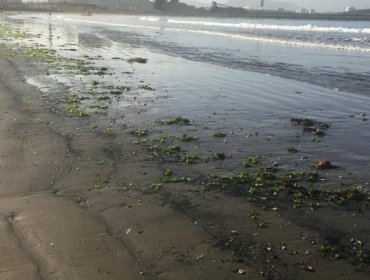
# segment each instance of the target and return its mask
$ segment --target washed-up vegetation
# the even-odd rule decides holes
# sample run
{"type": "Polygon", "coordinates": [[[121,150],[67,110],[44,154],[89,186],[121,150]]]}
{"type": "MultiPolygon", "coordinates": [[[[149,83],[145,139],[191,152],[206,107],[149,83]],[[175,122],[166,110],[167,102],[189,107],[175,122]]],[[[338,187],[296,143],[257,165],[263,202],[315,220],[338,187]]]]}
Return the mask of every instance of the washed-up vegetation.
{"type": "Polygon", "coordinates": [[[28,38],[29,36],[26,32],[22,31],[18,28],[5,24],[0,24],[0,38],[8,38],[21,39],[28,38]]]}
{"type": "Polygon", "coordinates": [[[167,183],[182,183],[191,182],[192,180],[192,178],[191,177],[183,176],[179,177],[175,176],[176,177],[171,177],[167,179],[166,179],[162,182],[167,183]]]}
{"type": "Polygon", "coordinates": [[[256,156],[249,156],[248,158],[241,162],[241,166],[247,168],[245,167],[250,167],[254,165],[257,165],[261,163],[260,157],[256,156]]]}
{"type": "Polygon", "coordinates": [[[218,138],[222,138],[226,137],[226,133],[219,131],[217,131],[213,133],[212,136],[218,138]]]}
{"type": "Polygon", "coordinates": [[[300,118],[292,118],[291,121],[294,125],[300,126],[304,132],[307,132],[321,137],[325,135],[327,130],[329,129],[330,125],[325,123],[313,120],[300,118]]]}
{"type": "Polygon", "coordinates": [[[193,164],[199,162],[200,158],[198,156],[190,155],[186,155],[182,157],[181,160],[183,162],[187,164],[193,164]]]}
{"type": "Polygon", "coordinates": [[[224,153],[217,152],[213,154],[212,157],[213,160],[224,160],[226,157],[224,153]]]}
{"type": "Polygon", "coordinates": [[[343,209],[358,211],[362,212],[369,208],[370,204],[370,196],[358,189],[350,187],[334,191],[326,191],[315,188],[313,184],[318,181],[319,175],[313,171],[291,171],[279,172],[272,168],[261,168],[223,176],[209,181],[205,181],[204,185],[211,189],[215,187],[235,195],[244,196],[257,203],[267,205],[271,207],[277,206],[282,207],[289,205],[293,208],[305,208],[316,209],[322,207],[342,208],[343,209]]]}
{"type": "Polygon", "coordinates": [[[198,138],[197,137],[185,134],[183,134],[180,138],[179,136],[179,140],[185,142],[190,142],[198,140],[198,138]]]}
{"type": "Polygon", "coordinates": [[[182,150],[180,146],[178,145],[163,146],[157,145],[150,145],[148,150],[156,154],[162,154],[173,155],[181,151],[182,150]]]}
{"type": "Polygon", "coordinates": [[[63,103],[68,104],[73,104],[78,103],[81,101],[77,98],[71,97],[64,97],[66,98],[62,98],[59,100],[63,103]]]}
{"type": "Polygon", "coordinates": [[[133,58],[127,59],[127,62],[132,63],[138,63],[143,64],[147,63],[148,59],[144,58],[136,57],[137,58],[133,58]]]}
{"type": "Polygon", "coordinates": [[[131,134],[137,137],[144,137],[149,135],[149,130],[145,129],[136,129],[138,130],[134,130],[130,131],[131,134]]]}
{"type": "Polygon", "coordinates": [[[71,105],[65,107],[65,110],[72,115],[80,117],[87,117],[88,115],[88,114],[85,109],[81,106],[71,105]]]}
{"type": "Polygon", "coordinates": [[[179,116],[175,117],[173,117],[167,120],[157,120],[156,122],[163,125],[188,125],[190,124],[190,120],[179,116]]]}

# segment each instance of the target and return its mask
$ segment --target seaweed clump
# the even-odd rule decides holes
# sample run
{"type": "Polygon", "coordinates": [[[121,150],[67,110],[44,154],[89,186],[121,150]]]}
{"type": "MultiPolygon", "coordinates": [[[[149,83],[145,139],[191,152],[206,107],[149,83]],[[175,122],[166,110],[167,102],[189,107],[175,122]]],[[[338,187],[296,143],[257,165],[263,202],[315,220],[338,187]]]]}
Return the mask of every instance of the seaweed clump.
{"type": "Polygon", "coordinates": [[[329,129],[330,125],[323,122],[321,122],[313,120],[301,118],[293,118],[290,120],[294,125],[301,126],[303,131],[306,132],[319,136],[323,136],[325,135],[327,130],[329,129]]]}
{"type": "Polygon", "coordinates": [[[146,64],[148,60],[149,59],[138,57],[134,58],[131,58],[127,60],[127,62],[131,63],[135,63],[146,64]]]}

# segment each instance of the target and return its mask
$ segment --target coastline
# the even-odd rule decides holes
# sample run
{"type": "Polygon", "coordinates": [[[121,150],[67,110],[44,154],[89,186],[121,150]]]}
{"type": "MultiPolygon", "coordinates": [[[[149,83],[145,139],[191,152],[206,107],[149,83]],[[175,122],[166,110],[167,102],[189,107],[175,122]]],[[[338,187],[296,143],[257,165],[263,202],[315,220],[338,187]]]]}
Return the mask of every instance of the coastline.
{"type": "MultiPolygon", "coordinates": [[[[64,105],[43,94],[20,80],[29,69],[43,70],[41,55],[31,65],[25,60],[14,58],[2,59],[0,65],[1,89],[1,179],[1,235],[5,241],[0,254],[0,275],[8,279],[121,279],[123,274],[128,279],[215,279],[241,278],[258,279],[262,277],[273,279],[366,279],[369,273],[366,264],[356,261],[350,253],[351,239],[360,240],[368,247],[368,208],[359,213],[351,202],[357,202],[357,192],[345,194],[355,196],[354,200],[348,199],[348,205],[335,207],[324,205],[314,211],[306,205],[299,210],[289,207],[292,198],[289,191],[275,203],[265,200],[267,193],[249,196],[239,191],[237,187],[245,178],[238,173],[230,176],[227,180],[221,177],[225,171],[232,172],[235,164],[242,170],[237,157],[229,159],[221,133],[211,137],[206,137],[211,131],[202,130],[208,122],[176,118],[152,123],[143,128],[143,114],[137,114],[137,126],[126,125],[121,119],[107,115],[76,116],[76,108],[69,114],[63,110],[64,105]],[[203,160],[179,155],[167,149],[181,144],[181,149],[205,154],[212,150],[211,157],[203,160]],[[177,137],[193,133],[204,137],[198,140],[186,138],[189,142],[180,142],[177,137]],[[330,246],[321,247],[331,242],[346,249],[333,255],[330,246]],[[168,168],[176,175],[167,177],[163,174],[168,168]],[[230,162],[224,165],[221,153],[230,162]],[[191,174],[192,179],[187,180],[187,174],[191,174]],[[334,257],[340,253],[343,257],[334,257]]],[[[281,176],[271,174],[271,159],[263,154],[261,159],[251,158],[246,164],[247,172],[255,175],[264,168],[261,179],[270,180],[262,176],[281,176]]],[[[272,144],[256,139],[253,151],[286,147],[288,143],[272,144]]],[[[318,170],[320,177],[332,172],[331,178],[337,178],[342,170],[318,170]]],[[[334,190],[339,181],[329,182],[334,190]]],[[[229,149],[238,149],[239,142],[229,149]]],[[[348,181],[357,181],[350,176],[348,181]]]]}
{"type": "Polygon", "coordinates": [[[16,9],[2,10],[6,13],[12,12],[39,13],[79,13],[84,14],[88,11],[97,14],[130,15],[155,16],[159,16],[164,17],[168,16],[177,17],[190,17],[229,18],[258,19],[273,19],[282,20],[286,19],[299,21],[310,20],[335,21],[356,21],[363,22],[370,21],[370,10],[368,9],[363,11],[330,13],[322,13],[304,14],[291,11],[256,10],[252,11],[234,7],[217,8],[213,11],[197,9],[192,12],[188,12],[159,10],[147,12],[143,12],[137,11],[131,12],[127,10],[114,10],[102,7],[95,6],[73,5],[55,5],[48,7],[22,8],[16,9]]]}

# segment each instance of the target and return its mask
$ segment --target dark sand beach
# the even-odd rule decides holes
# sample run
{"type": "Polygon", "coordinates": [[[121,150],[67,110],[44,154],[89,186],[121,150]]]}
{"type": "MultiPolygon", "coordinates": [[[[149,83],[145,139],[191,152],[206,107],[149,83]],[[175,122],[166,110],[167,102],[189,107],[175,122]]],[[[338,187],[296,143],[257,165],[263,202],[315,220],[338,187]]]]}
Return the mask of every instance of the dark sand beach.
{"type": "MultiPolygon", "coordinates": [[[[370,274],[369,172],[368,123],[368,96],[341,93],[314,85],[245,71],[207,65],[119,44],[85,32],[78,34],[78,44],[60,42],[65,30],[59,25],[37,29],[31,24],[8,19],[1,20],[0,94],[0,279],[277,279],[368,279],[370,274]]],[[[72,42],[77,35],[67,32],[72,42]]]]}

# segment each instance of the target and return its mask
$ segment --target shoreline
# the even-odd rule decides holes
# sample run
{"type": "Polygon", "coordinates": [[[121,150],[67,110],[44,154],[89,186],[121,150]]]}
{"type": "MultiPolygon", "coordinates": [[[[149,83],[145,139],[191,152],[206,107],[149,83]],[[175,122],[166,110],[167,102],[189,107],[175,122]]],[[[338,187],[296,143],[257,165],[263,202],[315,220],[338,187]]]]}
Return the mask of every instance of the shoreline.
{"type": "Polygon", "coordinates": [[[231,18],[250,19],[254,20],[259,19],[295,20],[299,21],[310,20],[335,21],[351,21],[366,22],[370,21],[370,9],[366,14],[356,13],[326,13],[304,14],[295,13],[290,11],[286,12],[272,11],[273,10],[259,11],[258,10],[252,11],[246,10],[240,14],[240,10],[234,14],[229,14],[226,7],[224,13],[220,7],[218,12],[203,11],[193,14],[177,12],[167,12],[159,10],[155,12],[139,12],[119,11],[115,11],[108,9],[96,7],[93,7],[89,9],[84,7],[80,8],[75,6],[71,8],[55,10],[55,8],[45,9],[40,8],[30,9],[15,9],[3,10],[7,13],[12,12],[23,13],[21,12],[30,13],[56,13],[54,14],[63,13],[86,13],[87,10],[97,14],[106,14],[134,16],[159,16],[164,17],[168,16],[177,17],[191,17],[198,18],[196,17],[219,18],[231,18]]]}
{"type": "MultiPolygon", "coordinates": [[[[306,197],[312,185],[299,173],[292,172],[289,176],[297,177],[293,182],[284,177],[292,167],[290,156],[274,170],[271,162],[276,158],[255,152],[272,145],[257,138],[250,149],[254,152],[240,165],[236,152],[240,143],[227,131],[230,147],[225,145],[223,131],[206,131],[207,121],[190,120],[180,117],[158,120],[145,124],[143,115],[138,113],[136,126],[114,115],[107,114],[83,116],[73,95],[67,97],[48,95],[18,80],[31,68],[43,72],[45,61],[48,67],[55,57],[33,50],[34,57],[28,56],[1,60],[0,70],[1,84],[1,148],[2,160],[0,193],[2,222],[0,235],[6,239],[0,259],[8,259],[0,270],[6,279],[65,279],[121,279],[123,274],[128,279],[264,279],[367,279],[369,273],[365,256],[370,238],[367,233],[369,229],[367,199],[354,189],[344,193],[336,190],[337,178],[343,170],[306,170],[304,176],[317,172],[320,179],[330,178],[328,192],[319,192],[325,188],[325,181],[315,181],[318,198],[306,197]],[[259,193],[276,182],[291,189],[278,190],[283,195],[277,199],[268,191],[259,193]],[[327,204],[326,195],[344,199],[345,205],[327,204]],[[356,203],[364,203],[364,211],[356,211],[356,203]],[[316,210],[310,203],[323,203],[316,210]],[[230,148],[235,157],[227,156],[230,148]],[[257,183],[260,188],[251,193],[257,183]]],[[[137,103],[145,100],[142,95],[129,92],[123,96],[130,99],[133,94],[137,103]]],[[[272,150],[288,145],[277,140],[272,150]]],[[[349,176],[347,180],[356,182],[356,178],[349,176]]]]}

